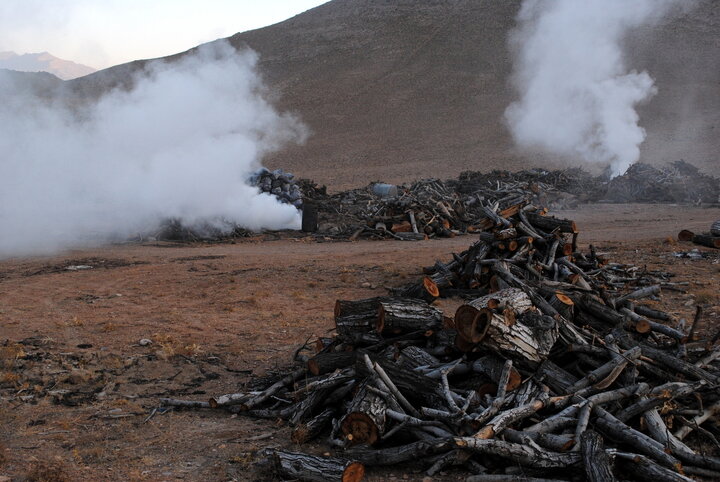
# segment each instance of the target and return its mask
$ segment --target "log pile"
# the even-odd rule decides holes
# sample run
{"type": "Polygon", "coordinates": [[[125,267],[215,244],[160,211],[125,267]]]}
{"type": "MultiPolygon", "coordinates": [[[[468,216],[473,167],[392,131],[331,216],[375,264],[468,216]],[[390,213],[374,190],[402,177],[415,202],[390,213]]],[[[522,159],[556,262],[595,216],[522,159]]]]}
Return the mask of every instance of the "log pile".
{"type": "Polygon", "coordinates": [[[636,202],[645,203],[664,203],[715,204],[720,203],[720,180],[700,172],[698,168],[684,161],[676,161],[666,166],[658,168],[644,163],[635,163],[621,176],[616,177],[608,183],[605,194],[600,198],[609,202],[622,203],[636,202]]]}
{"type": "Polygon", "coordinates": [[[292,442],[299,445],[318,439],[335,449],[334,457],[318,457],[275,449],[262,454],[275,476],[303,480],[360,480],[366,468],[402,464],[419,465],[431,476],[455,465],[470,474],[469,480],[530,480],[523,477],[563,480],[611,481],[620,479],[690,481],[691,477],[719,480],[720,348],[716,339],[701,343],[693,337],[700,313],[689,327],[644,303],[667,290],[680,290],[670,274],[610,262],[592,247],[584,254],[577,249],[577,228],[572,221],[549,217],[528,205],[511,210],[489,210],[479,240],[463,252],[426,269],[426,277],[387,296],[354,301],[338,300],[335,306],[335,337],[321,339],[295,352],[296,367],[258,388],[195,402],[165,400],[165,405],[209,407],[248,416],[285,421],[292,429],[292,442]],[[437,296],[459,296],[468,299],[451,317],[431,304],[437,296]]]}
{"type": "Polygon", "coordinates": [[[397,195],[391,196],[374,189],[375,183],[363,188],[331,194],[311,181],[303,180],[301,184],[304,197],[317,205],[320,219],[320,233],[325,236],[356,239],[360,237],[384,239],[417,240],[476,232],[483,227],[487,209],[503,210],[517,204],[530,204],[551,210],[572,208],[581,202],[599,202],[622,203],[633,202],[711,204],[720,204],[720,180],[702,173],[695,167],[683,161],[679,161],[660,168],[640,163],[632,165],[625,174],[611,179],[609,172],[595,176],[579,168],[557,170],[531,169],[515,172],[497,170],[487,173],[468,171],[461,173],[458,178],[449,180],[427,179],[397,187],[397,195]]]}
{"type": "Polygon", "coordinates": [[[300,186],[294,180],[294,175],[281,169],[270,171],[266,168],[262,168],[251,176],[248,181],[249,184],[258,188],[261,192],[273,195],[281,202],[286,204],[290,204],[301,210],[303,203],[303,195],[300,186]]]}

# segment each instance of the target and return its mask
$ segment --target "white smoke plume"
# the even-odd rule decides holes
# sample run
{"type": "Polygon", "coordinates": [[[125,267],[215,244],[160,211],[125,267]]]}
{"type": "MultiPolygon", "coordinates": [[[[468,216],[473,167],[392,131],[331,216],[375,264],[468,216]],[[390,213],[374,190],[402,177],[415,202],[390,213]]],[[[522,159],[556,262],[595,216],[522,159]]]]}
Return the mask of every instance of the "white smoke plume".
{"type": "Polygon", "coordinates": [[[81,110],[40,103],[18,93],[4,98],[0,106],[0,257],[42,253],[123,238],[156,227],[163,218],[178,218],[188,225],[219,218],[253,229],[299,228],[299,211],[246,184],[245,179],[260,166],[261,157],[290,141],[303,141],[306,134],[303,125],[290,115],[278,113],[264,98],[265,90],[256,69],[257,55],[252,52],[238,52],[224,42],[200,47],[197,52],[173,63],[157,63],[135,79],[135,87],[129,92],[116,90],[81,110]]]}
{"type": "Polygon", "coordinates": [[[646,137],[634,107],[650,99],[656,92],[653,80],[647,72],[629,71],[623,59],[622,40],[629,30],[658,21],[676,8],[680,0],[524,0],[518,16],[518,26],[511,36],[511,45],[516,50],[513,83],[521,98],[506,109],[506,119],[516,143],[523,148],[540,150],[593,162],[610,163],[614,175],[620,174],[640,158],[640,146],[646,137]]]}

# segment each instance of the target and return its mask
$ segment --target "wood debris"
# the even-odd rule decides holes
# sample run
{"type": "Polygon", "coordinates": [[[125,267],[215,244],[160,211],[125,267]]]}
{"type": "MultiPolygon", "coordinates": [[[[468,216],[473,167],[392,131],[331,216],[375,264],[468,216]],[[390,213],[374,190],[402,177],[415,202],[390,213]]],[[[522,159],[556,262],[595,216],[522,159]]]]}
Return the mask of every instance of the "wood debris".
{"type": "MultiPolygon", "coordinates": [[[[367,467],[405,464],[422,467],[430,477],[454,465],[467,472],[471,480],[512,480],[517,475],[557,480],[693,480],[688,477],[720,479],[720,448],[715,437],[720,406],[720,348],[716,340],[696,341],[693,328],[681,327],[671,314],[655,310],[644,302],[678,287],[670,273],[611,262],[591,246],[585,254],[577,249],[578,228],[572,221],[548,217],[525,197],[516,200],[503,191],[473,220],[482,230],[477,241],[464,251],[425,269],[426,277],[387,296],[354,301],[340,299],[335,306],[336,334],[295,353],[296,366],[256,390],[213,397],[206,405],[246,416],[286,421],[292,428],[292,441],[300,445],[319,438],[333,449],[333,457],[317,457],[275,449],[263,455],[277,476],[305,480],[359,480],[367,467]],[[460,296],[468,300],[451,316],[431,304],[439,296],[460,296]],[[518,204],[500,203],[497,198],[509,197],[518,204]]],[[[423,186],[437,192],[438,184],[423,186]]]]}

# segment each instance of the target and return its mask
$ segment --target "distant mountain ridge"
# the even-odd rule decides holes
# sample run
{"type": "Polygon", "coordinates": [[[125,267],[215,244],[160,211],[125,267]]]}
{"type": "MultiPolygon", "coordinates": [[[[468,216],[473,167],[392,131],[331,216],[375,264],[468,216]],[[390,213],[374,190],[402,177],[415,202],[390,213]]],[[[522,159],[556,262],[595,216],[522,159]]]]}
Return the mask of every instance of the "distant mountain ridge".
{"type": "Polygon", "coordinates": [[[63,80],[69,80],[84,76],[96,72],[96,69],[85,65],[58,58],[47,52],[19,54],[12,51],[0,52],[0,69],[13,70],[23,72],[45,72],[50,73],[63,80]]]}

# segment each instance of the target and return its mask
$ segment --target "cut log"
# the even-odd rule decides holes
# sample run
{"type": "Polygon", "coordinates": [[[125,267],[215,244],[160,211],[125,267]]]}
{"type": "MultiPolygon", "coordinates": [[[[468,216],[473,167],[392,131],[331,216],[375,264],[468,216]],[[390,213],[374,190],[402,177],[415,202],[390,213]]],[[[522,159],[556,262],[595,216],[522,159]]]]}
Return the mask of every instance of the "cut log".
{"type": "Polygon", "coordinates": [[[398,357],[397,362],[401,367],[408,369],[414,369],[421,366],[426,366],[437,365],[439,362],[437,358],[431,355],[426,351],[416,346],[412,345],[401,350],[398,357]]]}
{"type": "Polygon", "coordinates": [[[307,363],[308,370],[314,375],[317,376],[332,372],[339,369],[354,365],[357,354],[355,351],[344,352],[334,352],[320,353],[309,359],[307,363]]]}
{"type": "Polygon", "coordinates": [[[598,416],[595,422],[596,427],[612,439],[621,441],[627,444],[637,451],[654,459],[664,466],[673,469],[680,468],[680,461],[676,458],[666,453],[662,445],[646,435],[626,425],[604,410],[599,407],[595,407],[598,416]]]}
{"type": "Polygon", "coordinates": [[[543,216],[535,213],[526,213],[527,218],[532,226],[547,232],[557,231],[563,233],[578,233],[577,227],[574,221],[547,216],[543,216]]]}
{"type": "Polygon", "coordinates": [[[423,460],[432,455],[440,453],[444,453],[452,449],[454,444],[452,439],[434,439],[431,441],[420,441],[405,445],[389,448],[373,449],[366,446],[353,447],[345,452],[351,458],[359,461],[368,466],[381,466],[394,465],[416,460],[423,460]]]}
{"type": "Polygon", "coordinates": [[[672,321],[673,317],[669,314],[665,312],[658,310],[652,308],[647,306],[641,305],[637,305],[634,309],[635,312],[640,315],[662,321],[672,321]]]}
{"type": "MultiPolygon", "coordinates": [[[[405,369],[392,362],[378,358],[373,358],[372,361],[379,364],[393,383],[403,395],[413,402],[420,402],[422,405],[434,408],[444,407],[444,403],[443,398],[438,395],[440,387],[439,381],[412,370],[405,369]]],[[[369,376],[370,372],[360,356],[355,366],[356,372],[363,377],[369,376]]]]}
{"type": "Polygon", "coordinates": [[[377,321],[378,311],[380,302],[390,300],[393,298],[383,297],[376,297],[355,301],[337,300],[334,309],[336,331],[339,337],[351,343],[362,335],[374,331],[377,321]]]}
{"type": "Polygon", "coordinates": [[[465,449],[481,454],[494,456],[510,460],[522,466],[540,468],[562,468],[575,466],[579,464],[581,460],[580,453],[558,453],[540,450],[528,445],[515,444],[494,439],[480,439],[472,437],[459,437],[455,439],[456,446],[465,449]]]}
{"type": "Polygon", "coordinates": [[[605,305],[588,295],[582,295],[574,299],[574,300],[581,310],[585,311],[597,318],[602,320],[612,326],[622,326],[627,318],[610,307],[605,305]]]}
{"type": "Polygon", "coordinates": [[[604,449],[604,443],[602,437],[596,432],[590,430],[584,432],[581,437],[581,448],[585,469],[585,473],[589,482],[613,482],[617,480],[612,472],[612,468],[610,459],[604,449]]]}
{"type": "Polygon", "coordinates": [[[576,377],[565,370],[556,364],[549,360],[545,360],[540,366],[535,375],[535,379],[542,382],[547,385],[558,394],[564,394],[569,393],[570,387],[578,381],[576,377]]]}
{"type": "Polygon", "coordinates": [[[335,408],[328,408],[305,423],[301,423],[294,428],[291,435],[291,439],[293,443],[300,444],[306,443],[318,437],[329,425],[336,412],[335,408]]]}
{"type": "Polygon", "coordinates": [[[418,300],[406,299],[397,299],[390,301],[381,302],[379,306],[376,327],[377,332],[386,335],[396,335],[423,330],[431,330],[439,328],[442,324],[443,318],[442,312],[438,309],[418,300]]]}
{"type": "Polygon", "coordinates": [[[637,454],[629,454],[615,452],[615,457],[618,463],[618,468],[621,473],[629,475],[632,480],[640,480],[648,482],[691,482],[693,480],[670,469],[661,466],[644,456],[637,454]]]}
{"type": "Polygon", "coordinates": [[[565,452],[572,448],[575,442],[572,435],[561,435],[533,432],[527,432],[506,428],[502,434],[502,438],[509,442],[523,444],[527,444],[529,440],[549,450],[557,452],[565,452]]]}
{"type": "MultiPolygon", "coordinates": [[[[500,382],[505,364],[505,360],[500,357],[494,355],[490,355],[481,358],[473,362],[472,367],[473,371],[480,373],[486,376],[496,385],[500,382]]],[[[522,381],[522,378],[519,372],[513,366],[510,370],[508,381],[505,390],[508,392],[512,391],[519,387],[522,381]]]]}
{"type": "Polygon", "coordinates": [[[572,320],[574,316],[574,303],[572,299],[568,296],[559,292],[555,292],[550,300],[551,306],[557,310],[559,314],[565,318],[565,319],[572,320]]]}
{"type": "Polygon", "coordinates": [[[692,243],[712,248],[720,249],[720,237],[716,236],[708,235],[695,235],[692,239],[692,243]]]}
{"type": "Polygon", "coordinates": [[[681,241],[692,241],[692,240],[695,235],[695,233],[691,231],[687,230],[681,230],[678,234],[678,240],[681,241]]]}
{"type": "Polygon", "coordinates": [[[354,482],[362,480],[365,474],[365,469],[362,463],[335,458],[311,456],[306,454],[275,450],[269,450],[266,454],[272,461],[275,472],[284,478],[294,479],[311,482],[326,482],[330,481],[347,482],[354,482]]]}
{"type": "Polygon", "coordinates": [[[675,432],[674,436],[681,440],[683,440],[688,434],[692,432],[695,427],[699,427],[703,423],[719,414],[720,414],[720,402],[717,402],[711,406],[704,409],[702,413],[694,418],[692,421],[692,425],[685,425],[675,432]]]}
{"type": "Polygon", "coordinates": [[[485,426],[474,435],[474,438],[481,439],[491,439],[501,432],[507,427],[531,416],[546,406],[547,398],[543,399],[539,399],[523,405],[504,411],[495,417],[485,426]]]}
{"type": "Polygon", "coordinates": [[[384,432],[386,423],[386,417],[385,413],[387,405],[383,398],[375,394],[368,389],[368,385],[363,385],[358,391],[353,399],[347,412],[340,423],[341,430],[351,445],[361,444],[365,443],[371,445],[377,443],[384,432]]]}
{"type": "Polygon", "coordinates": [[[482,297],[460,306],[456,311],[454,319],[456,327],[460,335],[468,341],[472,343],[478,343],[484,338],[489,326],[486,315],[481,315],[485,309],[489,308],[496,309],[501,307],[510,308],[514,314],[519,315],[532,308],[532,304],[529,298],[522,290],[515,288],[508,288],[482,297]]]}

